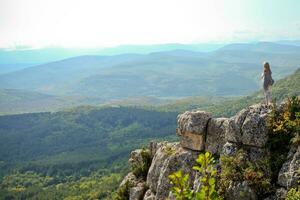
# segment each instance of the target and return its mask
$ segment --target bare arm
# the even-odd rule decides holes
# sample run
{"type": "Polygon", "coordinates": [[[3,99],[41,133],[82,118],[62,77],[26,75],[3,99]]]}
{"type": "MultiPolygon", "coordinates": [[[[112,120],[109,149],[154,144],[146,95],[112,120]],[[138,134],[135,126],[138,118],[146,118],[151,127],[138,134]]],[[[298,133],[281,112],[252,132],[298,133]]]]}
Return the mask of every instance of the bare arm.
{"type": "Polygon", "coordinates": [[[261,79],[265,78],[264,77],[264,73],[261,74],[261,79]]]}

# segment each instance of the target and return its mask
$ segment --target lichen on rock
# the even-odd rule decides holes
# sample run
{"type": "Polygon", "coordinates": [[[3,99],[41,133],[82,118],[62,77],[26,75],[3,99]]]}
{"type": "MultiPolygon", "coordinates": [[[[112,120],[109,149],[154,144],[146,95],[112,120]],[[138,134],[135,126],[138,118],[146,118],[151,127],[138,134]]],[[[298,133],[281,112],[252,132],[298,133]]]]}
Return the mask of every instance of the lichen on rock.
{"type": "Polygon", "coordinates": [[[299,173],[298,171],[300,167],[300,147],[299,145],[296,149],[295,147],[291,149],[288,155],[287,160],[283,165],[279,173],[278,178],[278,184],[283,187],[287,189],[287,190],[293,187],[296,187],[298,183],[297,182],[299,179],[299,173]]]}
{"type": "Polygon", "coordinates": [[[192,169],[195,163],[197,156],[197,152],[191,151],[187,149],[182,148],[179,143],[165,143],[165,145],[160,147],[157,151],[153,159],[152,164],[149,170],[147,178],[147,184],[151,190],[155,195],[155,199],[165,199],[169,194],[171,186],[168,176],[172,173],[178,171],[180,168],[185,173],[189,173],[191,178],[191,182],[194,180],[195,173],[192,169]],[[170,144],[176,150],[171,155],[166,150],[170,144]]]}
{"type": "Polygon", "coordinates": [[[203,111],[188,111],[184,113],[177,116],[177,134],[180,138],[180,142],[182,146],[183,147],[194,150],[198,150],[199,151],[204,150],[205,140],[208,122],[211,118],[211,114],[207,112],[203,111]]]}

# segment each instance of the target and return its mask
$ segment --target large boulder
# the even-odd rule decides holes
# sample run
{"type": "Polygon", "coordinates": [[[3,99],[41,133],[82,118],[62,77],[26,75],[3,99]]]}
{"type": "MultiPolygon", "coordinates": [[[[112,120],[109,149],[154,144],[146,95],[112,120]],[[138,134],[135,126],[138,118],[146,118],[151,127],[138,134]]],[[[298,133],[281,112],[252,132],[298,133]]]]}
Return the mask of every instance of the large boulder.
{"type": "Polygon", "coordinates": [[[147,183],[148,187],[152,190],[152,192],[156,193],[156,190],[161,170],[161,169],[164,165],[165,160],[169,157],[169,155],[173,153],[173,149],[176,149],[180,147],[181,146],[177,143],[168,143],[164,142],[157,145],[161,146],[157,149],[152,161],[152,162],[147,175],[147,183]]]}
{"type": "Polygon", "coordinates": [[[242,136],[241,128],[246,117],[249,111],[249,109],[243,109],[234,116],[225,121],[224,124],[226,130],[225,133],[225,140],[228,142],[240,143],[242,138],[241,136],[242,136]]]}
{"type": "Polygon", "coordinates": [[[206,138],[205,145],[205,150],[210,152],[214,154],[220,154],[225,143],[225,135],[226,127],[224,126],[224,122],[228,120],[227,118],[212,118],[208,123],[206,138]]]}
{"type": "Polygon", "coordinates": [[[259,147],[261,148],[264,147],[268,139],[268,133],[267,126],[266,122],[267,114],[272,110],[268,107],[263,104],[257,104],[244,109],[239,112],[234,116],[223,122],[226,130],[225,133],[225,141],[228,142],[237,143],[250,146],[259,147]]]}
{"type": "Polygon", "coordinates": [[[137,149],[133,151],[132,151],[130,155],[129,161],[128,161],[130,166],[137,165],[138,165],[143,162],[142,153],[142,151],[146,151],[149,152],[149,150],[137,149]]]}
{"type": "Polygon", "coordinates": [[[194,150],[198,150],[199,151],[204,150],[204,145],[206,133],[208,122],[211,118],[211,114],[207,112],[203,111],[188,111],[184,113],[179,115],[178,114],[177,121],[177,134],[180,138],[180,142],[182,146],[183,147],[194,150]]]}
{"type": "Polygon", "coordinates": [[[151,141],[149,145],[149,149],[151,158],[153,158],[156,152],[159,147],[157,142],[153,141],[151,141]]]}
{"type": "Polygon", "coordinates": [[[155,194],[155,199],[165,199],[169,196],[169,192],[171,187],[170,181],[168,177],[171,174],[181,169],[185,173],[190,174],[190,182],[192,186],[195,175],[195,171],[191,169],[195,165],[195,161],[197,157],[197,152],[182,148],[179,144],[175,143],[169,143],[163,146],[162,146],[157,150],[155,154],[147,176],[147,184],[152,192],[155,194]]]}
{"type": "Polygon", "coordinates": [[[202,135],[195,134],[188,132],[184,133],[186,134],[181,135],[180,140],[180,141],[182,147],[187,148],[193,150],[199,151],[204,150],[204,143],[205,145],[204,138],[206,136],[202,135]]]}
{"type": "Polygon", "coordinates": [[[299,178],[298,170],[300,167],[300,147],[299,145],[296,149],[295,147],[291,149],[288,155],[287,160],[283,165],[279,173],[278,178],[278,184],[283,187],[287,189],[289,189],[292,187],[296,187],[297,185],[297,181],[299,178]]]}
{"type": "Polygon", "coordinates": [[[127,183],[128,181],[129,185],[134,186],[138,184],[138,180],[136,176],[131,172],[129,172],[124,178],[121,183],[120,186],[120,187],[127,183]]]}
{"type": "Polygon", "coordinates": [[[135,187],[130,188],[129,195],[129,200],[139,200],[143,199],[146,189],[146,186],[144,182],[140,182],[142,183],[138,183],[135,187]]]}
{"type": "Polygon", "coordinates": [[[266,121],[268,110],[264,105],[258,104],[259,105],[250,106],[246,117],[241,128],[242,135],[241,139],[243,144],[246,145],[258,147],[264,147],[268,139],[268,133],[266,121]]]}

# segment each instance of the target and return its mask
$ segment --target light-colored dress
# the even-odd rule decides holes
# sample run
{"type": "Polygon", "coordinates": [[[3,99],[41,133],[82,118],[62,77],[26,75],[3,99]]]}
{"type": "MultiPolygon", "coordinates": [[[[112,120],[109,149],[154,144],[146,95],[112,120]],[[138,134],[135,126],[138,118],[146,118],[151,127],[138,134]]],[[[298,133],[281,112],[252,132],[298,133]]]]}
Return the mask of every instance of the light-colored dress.
{"type": "Polygon", "coordinates": [[[272,73],[270,72],[263,72],[261,76],[262,78],[263,87],[266,100],[267,105],[268,104],[271,103],[271,86],[273,85],[274,81],[272,78],[272,73]]]}

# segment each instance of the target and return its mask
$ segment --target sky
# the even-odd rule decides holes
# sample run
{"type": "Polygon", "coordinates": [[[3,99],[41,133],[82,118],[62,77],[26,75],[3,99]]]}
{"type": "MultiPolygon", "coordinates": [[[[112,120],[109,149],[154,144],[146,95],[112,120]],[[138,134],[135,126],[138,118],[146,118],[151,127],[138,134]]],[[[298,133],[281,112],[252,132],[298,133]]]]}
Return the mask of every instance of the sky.
{"type": "Polygon", "coordinates": [[[68,47],[108,47],[127,44],[151,44],[174,43],[205,43],[212,42],[216,43],[250,41],[268,41],[288,39],[293,40],[300,39],[300,0],[0,0],[0,48],[9,48],[21,46],[36,47],[47,47],[51,46],[68,47]]]}

